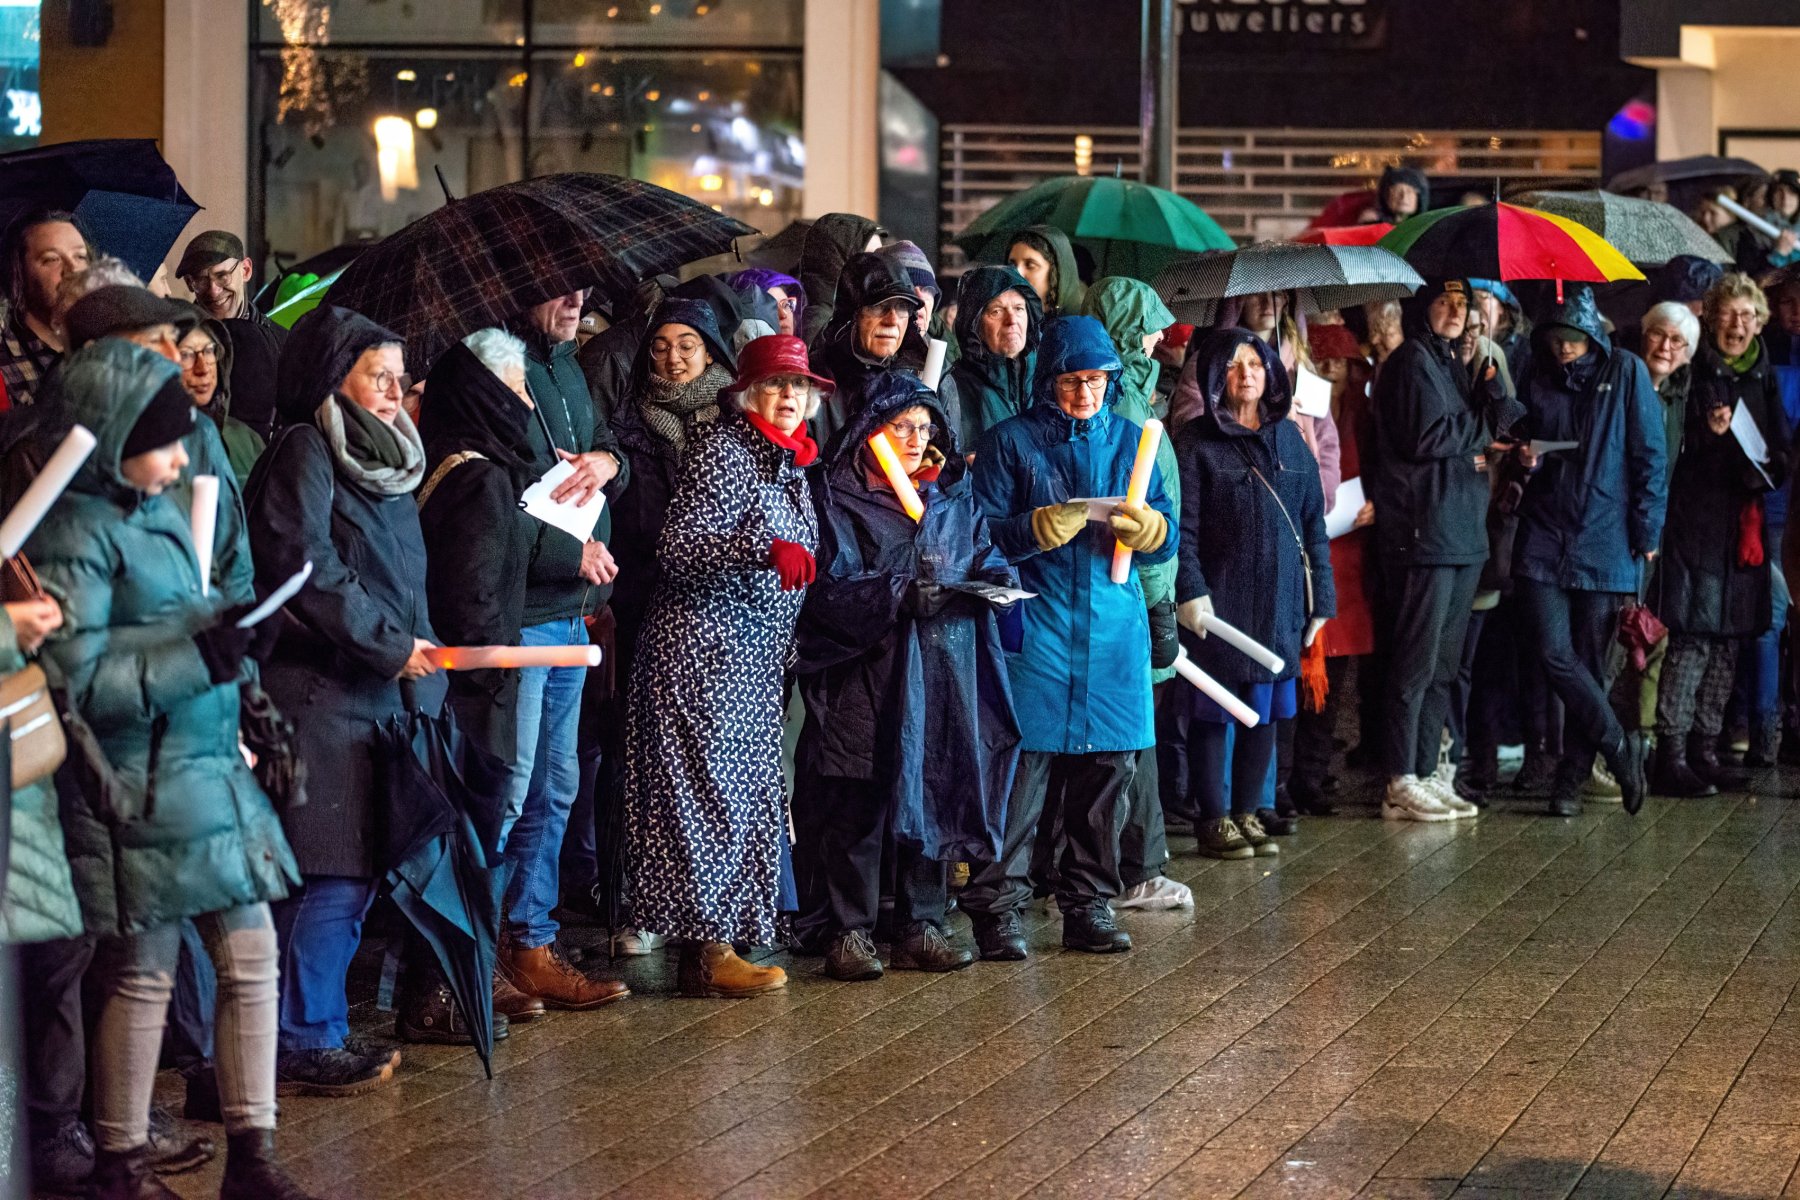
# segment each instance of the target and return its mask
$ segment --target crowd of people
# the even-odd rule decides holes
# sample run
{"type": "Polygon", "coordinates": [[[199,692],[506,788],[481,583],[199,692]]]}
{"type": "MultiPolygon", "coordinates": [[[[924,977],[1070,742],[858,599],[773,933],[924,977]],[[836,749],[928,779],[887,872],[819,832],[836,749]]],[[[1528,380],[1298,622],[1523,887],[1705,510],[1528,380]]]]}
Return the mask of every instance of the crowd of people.
{"type": "MultiPolygon", "coordinates": [[[[401,1042],[467,1042],[475,1031],[626,1000],[627,983],[564,945],[571,913],[620,913],[612,958],[671,950],[681,995],[740,999],[785,987],[777,946],[843,982],[1028,958],[1027,906],[1053,897],[1065,948],[1104,955],[1132,948],[1118,911],[1190,906],[1189,889],[1164,875],[1172,833],[1214,859],[1255,860],[1356,794],[1351,769],[1373,769],[1384,819],[1471,820],[1508,789],[1568,818],[1589,801],[1706,795],[1781,752],[1787,434],[1800,394],[1800,266],[1764,278],[1683,259],[1656,273],[1642,318],[1615,322],[1588,287],[1437,278],[1404,302],[1303,314],[1292,292],[1230,298],[1211,329],[1182,326],[1146,282],[1084,276],[1078,247],[1050,226],[1019,231],[1006,258],[941,280],[920,248],[847,213],[811,225],[796,270],[644,280],[634,297],[553,296],[416,363],[397,334],[327,299],[288,332],[251,303],[253,263],[230,232],[195,237],[176,269],[195,304],[146,288],[63,212],[40,212],[6,235],[10,307],[0,339],[5,501],[15,501],[75,424],[98,444],[8,571],[0,670],[12,681],[37,664],[60,695],[71,769],[14,781],[0,929],[19,952],[32,1167],[45,1192],[170,1197],[158,1178],[213,1154],[151,1103],[160,1065],[187,1076],[186,1116],[224,1124],[226,1198],[304,1198],[274,1152],[277,1095],[354,1096],[392,1079],[400,1052],[351,1031],[346,980],[371,909],[392,879],[380,730],[406,713],[447,716],[498,771],[483,798],[507,872],[489,1014],[468,1014],[422,938],[404,938],[394,1031],[401,1042]],[[439,646],[601,647],[601,665],[443,670],[439,646]],[[552,500],[599,511],[587,540],[523,511],[524,490],[560,467],[552,500]],[[198,477],[220,489],[210,560],[189,523],[198,477]],[[309,563],[312,575],[272,620],[243,629],[239,618],[309,563]],[[1151,418],[1168,427],[1146,475],[1133,472],[1151,418]],[[932,337],[948,343],[949,369],[924,379],[932,337]],[[1524,765],[1502,785],[1500,747],[1523,744],[1524,765]],[[1329,387],[1329,407],[1299,403],[1312,375],[1329,387]]],[[[1416,212],[1428,184],[1404,170],[1382,180],[1370,219],[1416,212]]]]}

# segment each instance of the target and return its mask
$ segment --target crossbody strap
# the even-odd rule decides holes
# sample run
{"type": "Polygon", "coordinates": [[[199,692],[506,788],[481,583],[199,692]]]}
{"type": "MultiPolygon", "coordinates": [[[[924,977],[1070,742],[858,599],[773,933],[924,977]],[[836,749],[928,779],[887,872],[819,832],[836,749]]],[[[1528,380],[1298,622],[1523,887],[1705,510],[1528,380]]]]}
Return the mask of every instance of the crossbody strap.
{"type": "Polygon", "coordinates": [[[469,460],[485,459],[484,455],[474,451],[459,451],[444,458],[417,493],[417,506],[422,509],[438,486],[451,470],[469,460]]]}
{"type": "Polygon", "coordinates": [[[1276,503],[1284,518],[1301,556],[1306,597],[1307,617],[1311,618],[1315,606],[1310,555],[1286,506],[1264,473],[1252,460],[1242,445],[1233,442],[1247,467],[1258,480],[1276,503]]]}

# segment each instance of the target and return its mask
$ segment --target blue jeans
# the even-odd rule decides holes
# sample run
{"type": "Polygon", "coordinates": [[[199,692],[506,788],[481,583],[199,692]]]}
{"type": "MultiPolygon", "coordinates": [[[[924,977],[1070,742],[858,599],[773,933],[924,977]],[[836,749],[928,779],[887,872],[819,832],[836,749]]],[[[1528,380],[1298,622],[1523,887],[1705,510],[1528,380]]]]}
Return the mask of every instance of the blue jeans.
{"type": "Polygon", "coordinates": [[[1750,653],[1744,656],[1744,672],[1748,677],[1748,695],[1750,724],[1753,729],[1761,723],[1778,721],[1781,714],[1780,640],[1788,620],[1791,598],[1780,560],[1780,549],[1785,527],[1770,525],[1766,542],[1771,566],[1772,616],[1770,628],[1754,640],[1750,653]]]}
{"type": "Polygon", "coordinates": [[[298,892],[271,906],[280,951],[278,1052],[342,1048],[348,1033],[347,972],[360,942],[363,921],[376,894],[377,881],[342,876],[307,876],[298,892]]]}
{"type": "MultiPolygon", "coordinates": [[[[518,708],[517,747],[512,775],[513,786],[501,842],[515,869],[505,896],[505,927],[519,947],[529,949],[554,942],[560,926],[549,916],[559,899],[559,862],[562,841],[579,785],[578,720],[586,672],[584,668],[528,668],[521,671],[518,708]]],[[[522,629],[522,646],[587,645],[588,635],[580,618],[566,618],[522,629]]]]}

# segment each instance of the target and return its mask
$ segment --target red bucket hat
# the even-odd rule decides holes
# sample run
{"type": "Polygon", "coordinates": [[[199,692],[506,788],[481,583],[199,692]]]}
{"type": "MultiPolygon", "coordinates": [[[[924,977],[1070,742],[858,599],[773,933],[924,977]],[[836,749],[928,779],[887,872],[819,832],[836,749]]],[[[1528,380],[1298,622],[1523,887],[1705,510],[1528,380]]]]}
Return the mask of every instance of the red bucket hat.
{"type": "Polygon", "coordinates": [[[777,375],[796,375],[809,379],[827,392],[835,391],[834,382],[811,371],[805,342],[797,336],[773,334],[750,340],[738,354],[738,375],[725,392],[741,391],[762,379],[777,375]]]}
{"type": "Polygon", "coordinates": [[[1345,325],[1312,323],[1308,325],[1307,333],[1311,357],[1316,363],[1332,359],[1362,359],[1364,354],[1354,334],[1345,325]]]}

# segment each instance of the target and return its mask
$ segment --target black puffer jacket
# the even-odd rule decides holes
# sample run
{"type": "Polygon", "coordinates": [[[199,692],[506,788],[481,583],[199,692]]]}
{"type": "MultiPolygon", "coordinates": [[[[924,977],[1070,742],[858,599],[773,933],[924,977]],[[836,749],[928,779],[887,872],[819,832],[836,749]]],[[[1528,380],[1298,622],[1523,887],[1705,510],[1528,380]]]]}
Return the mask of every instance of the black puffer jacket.
{"type": "Polygon", "coordinates": [[[845,213],[829,213],[820,217],[805,230],[797,273],[807,296],[807,306],[802,318],[804,324],[796,332],[811,346],[815,345],[832,319],[837,291],[845,265],[854,256],[864,252],[871,238],[882,233],[881,227],[867,218],[845,213]]]}
{"type": "MultiPolygon", "coordinates": [[[[928,350],[924,336],[910,316],[899,349],[887,359],[873,359],[860,348],[857,339],[858,313],[862,308],[898,299],[917,307],[919,300],[911,277],[882,256],[868,253],[856,255],[846,264],[836,296],[836,306],[813,361],[820,373],[832,378],[838,387],[812,421],[813,436],[828,453],[831,439],[861,410],[865,391],[872,377],[894,371],[920,372],[924,366],[928,350]]],[[[961,407],[954,379],[946,372],[938,390],[938,400],[955,430],[961,428],[961,407]]]]}

